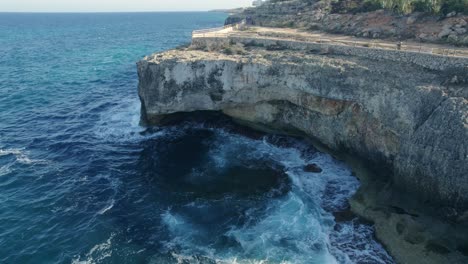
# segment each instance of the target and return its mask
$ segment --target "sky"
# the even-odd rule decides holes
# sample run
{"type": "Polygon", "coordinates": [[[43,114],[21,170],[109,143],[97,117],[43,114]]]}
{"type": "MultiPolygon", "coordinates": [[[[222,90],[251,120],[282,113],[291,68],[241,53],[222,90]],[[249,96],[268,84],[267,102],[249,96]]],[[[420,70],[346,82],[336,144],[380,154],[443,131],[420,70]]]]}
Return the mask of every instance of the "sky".
{"type": "Polygon", "coordinates": [[[241,7],[250,6],[253,0],[0,0],[0,12],[121,12],[144,11],[203,11],[215,9],[220,9],[241,7]]]}

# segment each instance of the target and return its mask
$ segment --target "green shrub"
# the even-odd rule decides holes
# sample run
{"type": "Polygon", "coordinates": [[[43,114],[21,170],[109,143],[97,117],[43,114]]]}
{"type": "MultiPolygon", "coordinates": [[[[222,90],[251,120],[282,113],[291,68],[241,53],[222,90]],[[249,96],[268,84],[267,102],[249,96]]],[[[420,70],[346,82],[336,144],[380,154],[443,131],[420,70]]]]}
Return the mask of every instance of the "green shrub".
{"type": "Polygon", "coordinates": [[[382,9],[383,9],[383,6],[381,1],[369,0],[365,0],[360,8],[361,8],[362,12],[368,12],[377,10],[382,9]]]}
{"type": "Polygon", "coordinates": [[[229,55],[233,55],[234,54],[233,50],[229,47],[225,47],[223,51],[224,54],[229,55]]]}
{"type": "Polygon", "coordinates": [[[462,13],[467,14],[468,14],[468,0],[443,0],[440,6],[440,13],[441,13],[445,15],[453,11],[462,13]]]}
{"type": "Polygon", "coordinates": [[[433,9],[432,1],[430,0],[419,0],[412,3],[412,11],[421,12],[431,12],[435,11],[433,9]]]}

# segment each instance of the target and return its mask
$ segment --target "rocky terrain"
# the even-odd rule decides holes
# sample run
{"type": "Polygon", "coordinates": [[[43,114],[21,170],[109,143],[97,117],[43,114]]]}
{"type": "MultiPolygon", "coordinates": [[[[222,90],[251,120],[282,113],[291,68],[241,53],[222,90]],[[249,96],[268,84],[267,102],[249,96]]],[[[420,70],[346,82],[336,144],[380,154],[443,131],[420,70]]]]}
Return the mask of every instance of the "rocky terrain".
{"type": "Polygon", "coordinates": [[[230,43],[228,47],[213,47],[209,49],[198,46],[151,55],[138,63],[139,93],[142,103],[142,121],[148,124],[158,124],[173,113],[199,111],[219,111],[255,128],[283,133],[304,135],[318,142],[333,153],[347,153],[373,168],[374,174],[358,173],[363,185],[351,204],[354,212],[375,223],[377,236],[400,263],[466,263],[468,259],[468,238],[464,235],[468,230],[468,75],[466,65],[449,69],[437,70],[406,62],[391,61],[380,58],[367,58],[317,50],[301,51],[255,44],[230,43]]]}
{"type": "Polygon", "coordinates": [[[336,33],[376,39],[413,40],[435,43],[447,43],[464,46],[468,46],[468,16],[454,12],[442,16],[418,12],[405,15],[401,15],[394,12],[379,10],[368,12],[342,12],[329,1],[316,1],[294,0],[292,1],[269,2],[259,7],[247,9],[240,13],[233,14],[226,20],[226,24],[235,23],[247,17],[254,25],[272,27],[290,27],[313,31],[318,30],[332,33],[336,33]]]}

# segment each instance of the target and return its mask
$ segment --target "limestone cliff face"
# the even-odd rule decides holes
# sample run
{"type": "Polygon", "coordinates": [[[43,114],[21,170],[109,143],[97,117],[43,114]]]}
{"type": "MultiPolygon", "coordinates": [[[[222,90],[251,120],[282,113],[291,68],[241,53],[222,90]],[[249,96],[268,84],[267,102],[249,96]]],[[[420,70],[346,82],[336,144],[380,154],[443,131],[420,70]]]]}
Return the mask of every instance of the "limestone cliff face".
{"type": "Polygon", "coordinates": [[[229,116],[286,131],[301,131],[335,150],[345,150],[360,156],[389,174],[398,187],[416,195],[425,200],[439,202],[460,209],[468,209],[468,93],[466,83],[447,85],[453,77],[450,72],[438,72],[410,64],[329,54],[325,55],[292,51],[270,51],[260,48],[251,48],[240,55],[226,55],[220,52],[207,52],[196,50],[171,51],[147,57],[138,63],[139,93],[142,102],[143,120],[150,124],[157,123],[160,117],[171,113],[204,110],[222,111],[229,116]]]}

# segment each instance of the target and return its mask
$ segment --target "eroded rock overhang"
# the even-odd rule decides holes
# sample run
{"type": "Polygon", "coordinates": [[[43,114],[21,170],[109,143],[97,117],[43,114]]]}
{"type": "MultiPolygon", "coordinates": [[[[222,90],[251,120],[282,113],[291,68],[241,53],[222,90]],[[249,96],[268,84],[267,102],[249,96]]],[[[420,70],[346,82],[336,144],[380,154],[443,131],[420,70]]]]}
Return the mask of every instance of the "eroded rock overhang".
{"type": "Polygon", "coordinates": [[[232,47],[208,51],[188,49],[170,51],[149,56],[138,63],[139,93],[142,103],[142,115],[148,124],[157,123],[161,116],[174,113],[207,110],[221,111],[232,117],[286,131],[293,129],[301,131],[335,150],[344,150],[358,155],[384,171],[389,170],[393,182],[400,188],[415,195],[421,199],[440,203],[463,210],[468,208],[468,98],[467,83],[453,82],[454,78],[466,78],[455,75],[464,71],[463,65],[455,69],[445,66],[431,69],[417,64],[384,59],[376,59],[311,50],[305,51],[284,50],[272,51],[260,46],[236,45],[232,47]]]}

